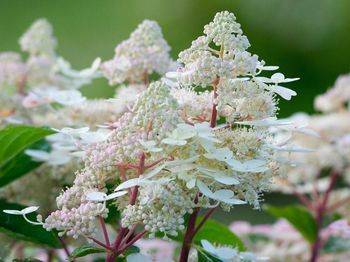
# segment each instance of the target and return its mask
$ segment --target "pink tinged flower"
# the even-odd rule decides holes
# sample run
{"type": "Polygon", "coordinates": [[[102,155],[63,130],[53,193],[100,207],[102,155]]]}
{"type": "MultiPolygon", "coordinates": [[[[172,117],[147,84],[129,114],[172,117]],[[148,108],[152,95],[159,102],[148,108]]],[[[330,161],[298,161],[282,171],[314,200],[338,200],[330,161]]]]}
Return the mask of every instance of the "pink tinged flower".
{"type": "Polygon", "coordinates": [[[331,235],[335,235],[340,236],[346,238],[350,238],[350,227],[349,222],[345,219],[340,219],[342,220],[338,220],[330,224],[327,228],[327,230],[331,235]]]}
{"type": "Polygon", "coordinates": [[[25,108],[32,108],[48,103],[48,100],[33,93],[30,93],[23,99],[22,104],[25,108]]]}
{"type": "Polygon", "coordinates": [[[230,230],[236,234],[240,235],[244,235],[252,233],[253,229],[251,225],[247,222],[243,221],[236,221],[229,225],[230,230]]]}

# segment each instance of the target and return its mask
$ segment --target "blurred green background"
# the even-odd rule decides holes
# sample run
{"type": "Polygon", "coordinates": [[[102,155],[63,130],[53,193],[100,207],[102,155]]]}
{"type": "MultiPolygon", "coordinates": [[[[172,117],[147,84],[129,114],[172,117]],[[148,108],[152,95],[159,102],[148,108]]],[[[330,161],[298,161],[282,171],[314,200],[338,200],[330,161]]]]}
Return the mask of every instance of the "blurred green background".
{"type": "MultiPolygon", "coordinates": [[[[86,67],[97,55],[105,59],[112,57],[115,45],[127,37],[132,30],[145,18],[156,20],[162,26],[165,37],[172,47],[172,54],[175,59],[179,51],[189,46],[192,40],[201,33],[203,26],[210,21],[217,11],[228,10],[235,13],[252,45],[250,51],[256,53],[270,65],[279,65],[281,71],[290,77],[300,77],[302,80],[288,85],[299,93],[292,102],[281,101],[280,116],[287,116],[293,112],[302,111],[313,112],[313,96],[323,92],[334,83],[337,76],[350,71],[350,0],[344,0],[175,0],[58,0],[0,0],[0,51],[20,49],[17,43],[19,37],[36,18],[45,17],[52,23],[59,42],[58,52],[77,68],[86,67]]],[[[97,80],[92,86],[85,89],[86,94],[90,96],[109,96],[114,92],[104,80],[97,80]]]]}
{"type": "MultiPolygon", "coordinates": [[[[332,85],[338,75],[350,72],[350,0],[344,0],[175,0],[51,0],[0,0],[0,51],[10,50],[19,51],[17,40],[35,19],[45,17],[52,23],[59,42],[58,53],[73,63],[73,67],[80,68],[88,66],[94,58],[99,56],[104,59],[112,58],[115,45],[127,37],[134,28],[144,19],[154,19],[161,25],[165,37],[172,47],[172,54],[175,59],[179,51],[189,46],[192,40],[201,34],[204,25],[210,21],[217,11],[228,10],[235,13],[252,45],[250,51],[257,54],[270,65],[279,65],[282,72],[291,77],[300,77],[302,80],[288,85],[299,93],[291,102],[281,101],[280,116],[284,117],[299,111],[313,112],[313,98],[318,94],[323,92],[332,85]]],[[[227,222],[237,219],[248,219],[254,223],[270,222],[272,218],[246,207],[235,208],[231,216],[223,216],[219,213],[220,220],[227,222]]],[[[88,96],[110,97],[114,92],[104,79],[100,79],[84,90],[88,96]]],[[[266,202],[273,204],[282,204],[294,200],[284,196],[274,194],[266,196],[266,202]]]]}

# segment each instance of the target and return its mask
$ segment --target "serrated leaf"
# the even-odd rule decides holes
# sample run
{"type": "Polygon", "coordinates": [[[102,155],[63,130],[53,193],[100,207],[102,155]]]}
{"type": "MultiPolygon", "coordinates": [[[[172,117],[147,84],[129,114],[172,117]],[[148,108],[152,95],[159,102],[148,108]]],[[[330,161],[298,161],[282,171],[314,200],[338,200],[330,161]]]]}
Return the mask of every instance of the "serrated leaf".
{"type": "Polygon", "coordinates": [[[72,259],[80,257],[83,257],[90,254],[102,253],[106,252],[105,249],[89,245],[84,245],[82,246],[77,248],[71,253],[70,258],[72,259]]]}
{"type": "MultiPolygon", "coordinates": [[[[61,245],[56,235],[52,232],[47,231],[40,226],[30,224],[24,220],[23,216],[17,216],[4,213],[3,210],[21,210],[26,207],[18,204],[10,203],[0,199],[0,232],[4,233],[14,238],[52,247],[60,249],[61,245]]],[[[37,213],[32,213],[27,215],[28,218],[35,221],[37,213]]]]}
{"type": "Polygon", "coordinates": [[[302,206],[296,205],[292,205],[288,206],[279,207],[267,206],[266,208],[267,212],[278,218],[283,218],[287,220],[295,229],[299,231],[302,236],[310,243],[314,243],[317,237],[317,225],[315,220],[311,213],[307,209],[302,206]]]}
{"type": "Polygon", "coordinates": [[[32,163],[31,158],[24,154],[24,150],[31,146],[46,136],[54,133],[54,131],[48,128],[44,128],[28,126],[18,125],[9,125],[0,131],[0,186],[3,186],[18,178],[28,172],[40,165],[40,163],[32,163]]]}

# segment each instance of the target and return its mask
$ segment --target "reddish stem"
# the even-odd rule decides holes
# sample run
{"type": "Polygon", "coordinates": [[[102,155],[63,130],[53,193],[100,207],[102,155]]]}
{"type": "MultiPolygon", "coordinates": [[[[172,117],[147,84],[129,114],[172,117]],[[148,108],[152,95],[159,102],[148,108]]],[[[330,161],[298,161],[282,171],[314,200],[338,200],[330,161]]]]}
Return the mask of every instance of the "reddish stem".
{"type": "Polygon", "coordinates": [[[347,197],[346,197],[340,200],[332,205],[328,206],[326,210],[327,214],[329,212],[333,212],[335,210],[339,208],[345,204],[349,202],[350,202],[350,196],[349,196],[347,197]]]}
{"type": "Polygon", "coordinates": [[[213,82],[213,101],[211,117],[210,122],[210,127],[212,127],[212,128],[216,126],[217,118],[217,110],[215,101],[218,95],[217,92],[217,86],[219,82],[220,78],[218,76],[213,82]]]}
{"type": "Polygon", "coordinates": [[[316,210],[316,219],[317,231],[317,235],[316,239],[311,248],[311,256],[310,260],[311,262],[315,262],[317,261],[320,250],[322,247],[322,243],[320,233],[322,226],[323,220],[326,213],[327,204],[328,202],[329,196],[335,185],[336,181],[338,177],[338,173],[336,172],[332,172],[330,179],[329,185],[321,201],[321,202],[316,210]]]}
{"type": "Polygon", "coordinates": [[[67,255],[68,259],[70,256],[70,252],[63,238],[59,237],[58,238],[64,250],[66,255],[67,255]]]}
{"type": "Polygon", "coordinates": [[[108,234],[105,223],[103,217],[99,216],[99,219],[103,233],[105,241],[107,246],[110,246],[110,242],[108,234]]]}
{"type": "Polygon", "coordinates": [[[308,197],[307,196],[296,191],[294,192],[293,192],[296,197],[298,197],[299,201],[304,205],[311,210],[314,210],[314,207],[312,203],[308,197]]]}
{"type": "Polygon", "coordinates": [[[95,243],[99,245],[107,250],[112,251],[112,248],[109,246],[108,246],[102,242],[92,237],[87,237],[95,243]]]}
{"type": "Polygon", "coordinates": [[[131,240],[122,247],[121,248],[119,252],[118,250],[118,254],[122,254],[125,250],[131,246],[137,241],[143,237],[147,232],[145,229],[144,231],[143,231],[139,233],[131,240]]]}
{"type": "Polygon", "coordinates": [[[188,261],[188,257],[191,246],[192,241],[194,236],[196,220],[199,212],[200,208],[195,208],[193,212],[190,216],[186,232],[184,238],[181,251],[180,258],[179,262],[186,262],[188,261]]]}
{"type": "MultiPolygon", "coordinates": [[[[112,262],[115,260],[116,256],[122,253],[125,249],[124,247],[120,247],[123,241],[125,236],[127,236],[129,231],[128,228],[120,227],[120,229],[117,237],[113,245],[112,250],[113,253],[107,255],[106,262],[112,262]]],[[[142,153],[139,158],[139,163],[137,167],[138,175],[139,177],[144,172],[145,168],[145,164],[146,154],[142,153]]],[[[129,201],[130,205],[134,205],[136,201],[138,193],[138,186],[135,186],[131,192],[130,199],[129,201]]],[[[144,234],[140,236],[140,238],[145,234],[144,232],[144,234]]],[[[138,240],[137,238],[135,242],[138,240]]]]}
{"type": "Polygon", "coordinates": [[[193,235],[196,235],[201,228],[204,224],[214,212],[216,209],[216,207],[215,207],[213,208],[212,208],[206,213],[201,221],[197,226],[194,231],[193,235]]]}

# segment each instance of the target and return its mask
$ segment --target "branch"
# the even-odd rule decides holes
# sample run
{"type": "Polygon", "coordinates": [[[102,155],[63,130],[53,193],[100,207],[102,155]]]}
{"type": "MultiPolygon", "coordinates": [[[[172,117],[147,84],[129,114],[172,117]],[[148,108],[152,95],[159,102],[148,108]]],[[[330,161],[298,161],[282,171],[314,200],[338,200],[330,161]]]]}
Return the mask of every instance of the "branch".
{"type": "Polygon", "coordinates": [[[215,207],[211,209],[204,215],[204,216],[200,223],[198,224],[193,233],[193,236],[196,235],[201,228],[204,224],[214,212],[216,209],[216,207],[215,207]]]}
{"type": "Polygon", "coordinates": [[[108,234],[105,223],[103,217],[99,216],[99,222],[100,222],[103,233],[105,240],[107,246],[110,246],[110,242],[108,234]]]}

